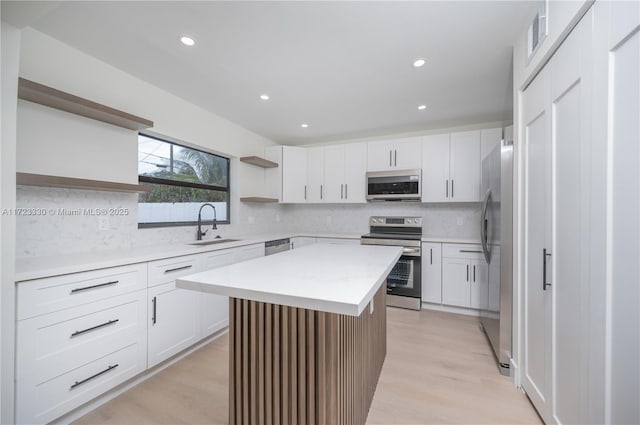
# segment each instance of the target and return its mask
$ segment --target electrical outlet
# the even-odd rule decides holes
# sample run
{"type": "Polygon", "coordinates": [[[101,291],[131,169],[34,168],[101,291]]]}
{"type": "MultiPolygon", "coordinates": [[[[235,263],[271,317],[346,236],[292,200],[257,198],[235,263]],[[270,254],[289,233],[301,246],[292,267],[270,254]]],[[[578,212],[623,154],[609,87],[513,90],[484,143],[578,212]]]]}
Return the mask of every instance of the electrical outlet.
{"type": "Polygon", "coordinates": [[[102,216],[98,217],[98,226],[99,230],[104,231],[109,230],[110,228],[109,224],[109,220],[108,216],[102,216]]]}
{"type": "Polygon", "coordinates": [[[464,218],[462,217],[457,217],[457,225],[460,226],[464,225],[464,218]]]}
{"type": "Polygon", "coordinates": [[[254,224],[255,220],[253,216],[248,216],[248,224],[254,224]]]}

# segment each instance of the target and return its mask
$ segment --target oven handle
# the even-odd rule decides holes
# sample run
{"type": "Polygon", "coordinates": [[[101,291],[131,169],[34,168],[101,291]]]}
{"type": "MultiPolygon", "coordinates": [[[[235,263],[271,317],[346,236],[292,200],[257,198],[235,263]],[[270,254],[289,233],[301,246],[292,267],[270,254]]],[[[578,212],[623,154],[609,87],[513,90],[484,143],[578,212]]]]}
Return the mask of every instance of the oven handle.
{"type": "Polygon", "coordinates": [[[420,248],[403,248],[403,255],[408,256],[420,256],[420,248]]]}

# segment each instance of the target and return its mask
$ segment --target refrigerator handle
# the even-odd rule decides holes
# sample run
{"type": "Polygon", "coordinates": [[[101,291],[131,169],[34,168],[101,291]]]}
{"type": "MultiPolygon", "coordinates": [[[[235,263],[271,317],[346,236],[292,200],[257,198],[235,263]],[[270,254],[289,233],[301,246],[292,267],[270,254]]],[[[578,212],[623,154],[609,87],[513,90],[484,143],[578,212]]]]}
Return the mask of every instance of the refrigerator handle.
{"type": "Polygon", "coordinates": [[[491,196],[491,191],[489,188],[485,194],[482,206],[481,219],[480,227],[481,237],[481,244],[485,259],[488,265],[490,262],[490,254],[488,244],[488,221],[486,217],[488,206],[491,196]]]}

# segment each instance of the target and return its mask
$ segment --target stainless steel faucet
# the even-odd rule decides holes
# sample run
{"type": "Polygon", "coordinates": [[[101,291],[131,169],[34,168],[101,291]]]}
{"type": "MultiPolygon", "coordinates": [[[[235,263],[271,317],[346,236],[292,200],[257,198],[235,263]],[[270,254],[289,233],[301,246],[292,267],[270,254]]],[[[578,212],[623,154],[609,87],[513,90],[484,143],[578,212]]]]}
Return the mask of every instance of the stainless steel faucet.
{"type": "Polygon", "coordinates": [[[202,223],[201,214],[202,209],[206,206],[210,206],[213,210],[214,212],[214,216],[212,225],[212,229],[215,230],[217,229],[216,220],[217,222],[217,215],[216,211],[215,206],[210,203],[205,203],[199,208],[198,219],[197,239],[198,241],[202,240],[202,237],[206,234],[207,230],[203,231],[202,231],[201,227],[202,223]]]}

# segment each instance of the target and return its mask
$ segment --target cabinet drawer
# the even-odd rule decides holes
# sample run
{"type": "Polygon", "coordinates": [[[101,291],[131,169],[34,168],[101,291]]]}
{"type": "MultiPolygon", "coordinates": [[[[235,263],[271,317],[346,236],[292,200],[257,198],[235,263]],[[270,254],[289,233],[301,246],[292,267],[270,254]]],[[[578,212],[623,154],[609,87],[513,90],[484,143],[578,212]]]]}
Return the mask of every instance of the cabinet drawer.
{"type": "Polygon", "coordinates": [[[129,345],[137,343],[146,345],[146,289],[132,293],[119,296],[74,308],[17,322],[17,352],[16,373],[17,379],[24,379],[35,384],[45,382],[129,345]]]}
{"type": "Polygon", "coordinates": [[[16,415],[17,423],[46,423],[51,421],[131,378],[144,370],[146,366],[145,361],[146,347],[139,344],[134,343],[66,373],[44,382],[35,384],[22,380],[16,380],[16,415]]]}
{"type": "Polygon", "coordinates": [[[23,282],[17,285],[17,319],[20,320],[74,307],[145,288],[147,279],[146,265],[144,263],[52,277],[23,282]]]}
{"type": "Polygon", "coordinates": [[[148,285],[149,287],[171,282],[179,277],[198,272],[200,268],[200,255],[191,255],[187,256],[183,256],[148,262],[148,285]]]}
{"type": "Polygon", "coordinates": [[[442,256],[446,258],[473,259],[471,260],[480,259],[484,259],[482,248],[480,244],[443,244],[443,252],[442,256]]]}

